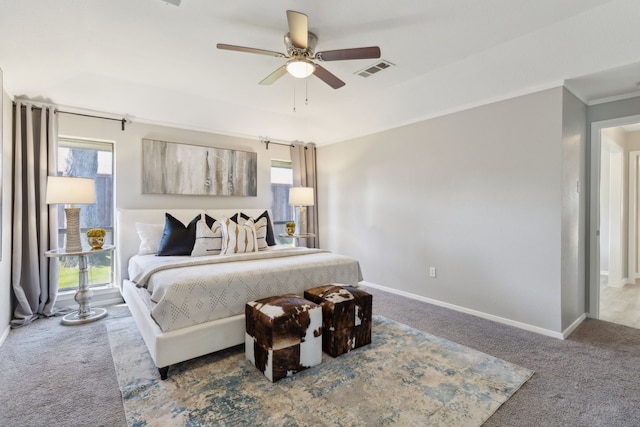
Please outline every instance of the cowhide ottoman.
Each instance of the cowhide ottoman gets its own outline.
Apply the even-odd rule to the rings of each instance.
[[[249,302],[245,306],[246,323],[245,344],[246,359],[250,361],[270,380],[274,382],[298,372],[321,363],[322,359],[322,308],[318,305],[299,296],[291,294],[275,296]]]
[[[305,298],[321,305],[323,313],[323,350],[331,356],[336,357],[357,348],[371,343],[372,296],[363,290],[352,286],[333,284],[329,284],[306,290],[304,294]]]

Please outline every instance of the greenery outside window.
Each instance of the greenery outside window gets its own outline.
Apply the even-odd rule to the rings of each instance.
[[[113,184],[113,143],[59,137],[57,155],[57,176],[77,176],[94,178],[96,187],[96,205],[81,205],[80,228],[82,245],[88,247],[86,232],[91,228],[104,228],[107,232],[105,239],[105,244],[112,245],[114,240],[113,219],[114,215]],[[114,277],[112,253],[102,253],[89,256],[89,264],[88,277],[89,286],[102,286],[114,284]],[[78,286],[78,257],[62,257],[57,259],[60,267],[59,282],[58,290],[75,290]],[[64,247],[67,229],[65,224],[64,205],[58,205],[58,247]]]

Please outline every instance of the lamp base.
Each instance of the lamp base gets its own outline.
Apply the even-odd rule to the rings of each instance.
[[[302,234],[306,234],[308,232],[307,227],[307,207],[305,206],[299,206],[299,219],[298,223],[299,225],[299,229],[298,233],[302,235]]]
[[[65,216],[66,218],[67,232],[65,250],[68,252],[78,252],[82,251],[82,247],[80,237],[79,224],[80,208],[65,208]]]
[[[92,322],[103,318],[107,316],[107,310],[103,308],[93,308],[90,312],[85,314],[84,316],[77,311],[66,315],[61,319],[61,324],[66,325],[78,325]]]

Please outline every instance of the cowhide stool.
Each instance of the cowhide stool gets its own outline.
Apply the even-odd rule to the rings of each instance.
[[[304,294],[305,298],[322,306],[323,316],[323,350],[334,358],[354,349],[371,343],[372,296],[363,290],[355,287],[337,284],[329,284],[306,290]]]
[[[249,302],[245,306],[246,323],[245,344],[246,359],[250,361],[270,380],[274,382],[298,372],[321,363],[322,359],[322,308],[318,305],[299,296],[291,294],[275,296]]]

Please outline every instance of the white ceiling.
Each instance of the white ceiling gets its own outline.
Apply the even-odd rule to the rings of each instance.
[[[4,71],[4,87],[12,96],[32,98],[71,108],[128,116],[134,120],[253,138],[264,137],[282,141],[313,141],[322,144],[340,141],[478,105],[565,84],[585,101],[640,92],[636,84],[640,79],[640,6],[636,0],[411,0],[379,2],[364,0],[282,1],[226,1],[182,0],[180,7],[158,0],[0,0],[0,66]],[[257,83],[284,63],[285,59],[215,49],[218,42],[284,52],[283,36],[287,31],[286,12],[289,8],[309,15],[309,29],[319,37],[317,51],[379,45],[384,59],[396,65],[367,79],[353,74],[377,60],[326,62],[323,66],[347,83],[335,91],[314,76],[300,81],[286,75],[270,87]]]

